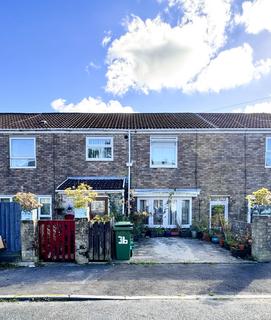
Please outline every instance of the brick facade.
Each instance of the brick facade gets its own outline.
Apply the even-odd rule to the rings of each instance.
[[[267,133],[250,133],[243,131],[237,133],[209,132],[199,131],[167,134],[178,138],[178,167],[170,169],[162,168],[150,168],[150,136],[161,136],[166,134],[152,134],[150,129],[150,133],[132,132],[131,145],[133,165],[131,169],[131,188],[136,189],[150,188],[154,189],[171,188],[201,188],[200,196],[193,200],[193,218],[209,213],[209,202],[211,196],[229,196],[229,217],[245,220],[246,215],[245,196],[255,190],[262,187],[271,188],[271,169],[265,168],[265,140]],[[85,136],[99,136],[91,133],[52,133],[48,132],[31,134],[22,133],[14,134],[0,133],[0,178],[2,182],[0,188],[0,195],[12,195],[21,190],[33,192],[40,195],[54,195],[55,188],[69,176],[127,176],[128,144],[126,133],[107,134],[106,129],[100,136],[114,136],[114,161],[86,161]],[[36,137],[37,153],[37,169],[9,169],[9,137],[20,136],[27,136]]]

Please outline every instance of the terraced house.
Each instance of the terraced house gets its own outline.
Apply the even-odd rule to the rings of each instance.
[[[262,187],[271,188],[271,114],[173,113],[149,114],[145,113],[125,114],[94,114],[50,113],[24,114],[6,113],[0,115],[0,201],[11,201],[14,194],[22,190],[35,193],[43,204],[38,213],[40,219],[49,219],[60,212],[59,196],[67,186],[76,186],[81,182],[87,182],[99,195],[91,205],[90,214],[104,214],[110,212],[127,213],[127,201],[131,201],[134,210],[148,210],[151,214],[148,222],[150,226],[174,227],[181,224],[183,228],[191,226],[192,220],[205,216],[211,217],[213,206],[219,204],[223,205],[225,218],[250,221],[249,209],[245,199],[246,195]]]

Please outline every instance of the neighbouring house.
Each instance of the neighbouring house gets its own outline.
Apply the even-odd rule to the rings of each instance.
[[[60,113],[1,113],[0,118],[0,201],[10,201],[17,191],[27,191],[35,193],[43,206],[38,209],[38,219],[49,219],[61,215],[68,203],[62,199],[65,188],[77,186],[81,181],[88,184],[99,194],[89,208],[92,215],[112,212],[125,215],[129,209],[127,203],[132,203],[132,210],[146,210],[151,213],[148,220],[150,226],[176,227],[176,223],[184,228],[190,227],[193,220],[212,216],[212,208],[217,205],[223,206],[225,219],[250,221],[250,211],[244,197],[262,187],[271,188],[271,114],[203,113],[162,113],[106,114]]]

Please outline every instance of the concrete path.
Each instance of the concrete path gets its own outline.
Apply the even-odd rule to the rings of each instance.
[[[175,237],[159,237],[155,238],[147,238],[135,243],[135,247],[133,256],[130,262],[135,263],[206,263],[247,263],[247,261],[233,257],[229,251],[222,248],[218,245],[196,239]]]

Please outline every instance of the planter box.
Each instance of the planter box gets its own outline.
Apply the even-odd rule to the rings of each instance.
[[[247,254],[246,250],[240,250],[239,248],[231,247],[230,251],[231,251],[232,256],[237,257],[244,258],[248,255]]]
[[[201,240],[203,236],[203,232],[199,231],[198,233],[197,231],[197,238]]]
[[[73,209],[75,218],[88,218],[89,216],[89,208],[75,208]]]
[[[37,220],[37,213],[35,211],[37,210],[32,210],[34,211],[21,211],[21,220],[24,221]]]

